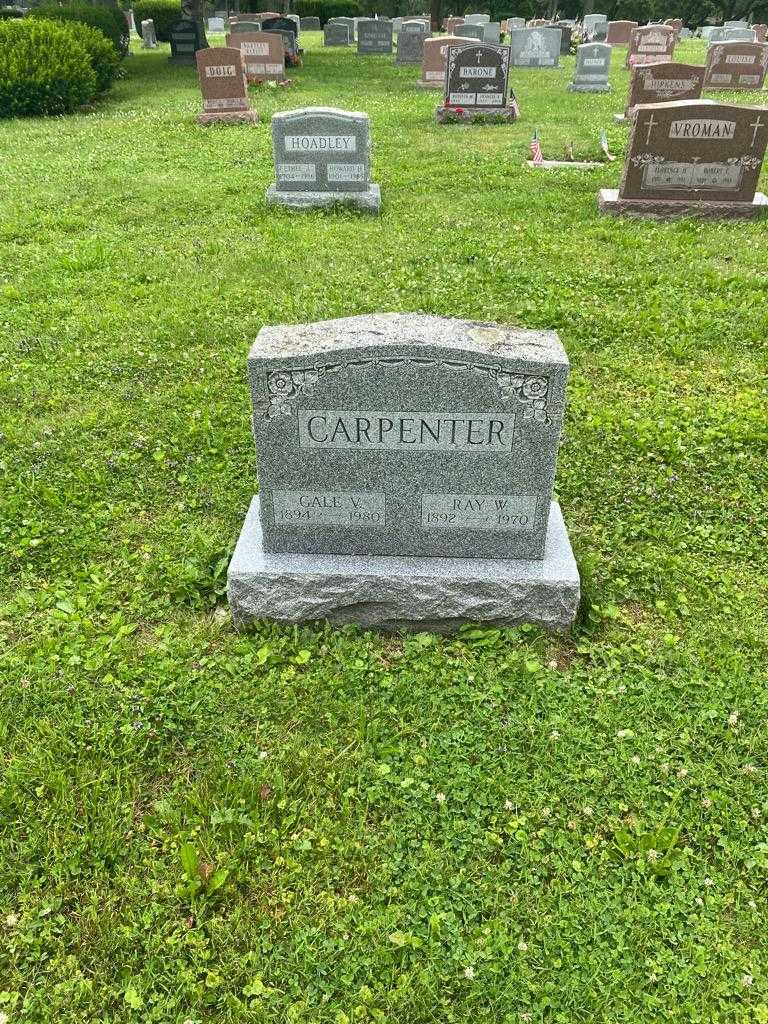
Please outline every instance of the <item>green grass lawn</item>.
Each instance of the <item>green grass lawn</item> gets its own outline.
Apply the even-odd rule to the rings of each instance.
[[[333,1024],[768,1022],[766,580],[768,252],[766,223],[640,223],[597,216],[597,189],[618,184],[621,160],[598,171],[532,172],[524,164],[535,126],[550,158],[573,140],[577,157],[595,156],[600,126],[621,157],[628,131],[611,120],[624,104],[628,76],[616,51],[612,95],[568,94],[573,57],[559,71],[513,71],[523,119],[512,126],[435,126],[436,93],[414,88],[418,70],[321,46],[313,35],[290,89],[251,89],[260,125],[203,129],[194,123],[202,104],[194,70],[169,66],[167,50],[132,53],[125,78],[92,112],[67,118],[0,122],[1,584],[0,680],[0,1020],[11,1022],[299,1022]],[[262,324],[315,320],[377,311],[418,311],[558,330],[573,365],[557,488],[584,579],[585,616],[571,636],[475,628],[455,638],[377,636],[356,631],[268,626],[243,637],[232,632],[223,592],[225,567],[256,484],[245,371],[246,350]],[[264,192],[273,179],[269,119],[273,111],[318,103],[369,112],[383,216],[265,209]],[[682,44],[677,55],[703,64],[704,44]],[[758,94],[721,94],[756,104]]]

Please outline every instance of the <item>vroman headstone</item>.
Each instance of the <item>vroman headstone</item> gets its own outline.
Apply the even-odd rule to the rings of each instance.
[[[357,25],[357,54],[392,54],[393,38],[392,23],[388,21],[369,19],[359,19]]]
[[[470,39],[474,39],[482,42],[484,38],[484,26],[464,23],[456,27],[453,34],[459,38]]]
[[[616,46],[629,46],[631,30],[637,27],[637,22],[624,20],[608,22],[606,41],[609,45]]]
[[[734,42],[728,43],[713,44],[708,48],[704,86],[706,90],[719,89],[762,90],[768,66],[768,43]]]
[[[147,19],[141,22],[142,48],[147,49],[152,49],[157,48],[158,43],[153,19]]]
[[[569,91],[582,92],[609,92],[611,87],[608,81],[612,51],[612,47],[602,43],[594,42],[583,44],[577,47],[576,56],[576,67],[574,80],[568,85]]]
[[[709,218],[755,217],[768,209],[768,198],[755,191],[768,139],[768,108],[750,107],[701,100],[674,102],[636,107],[629,145],[619,190],[602,189],[598,206],[605,212],[664,219],[675,216],[699,216]]]
[[[579,578],[560,510],[552,498],[569,362],[556,334],[423,315],[378,314],[312,324],[262,328],[248,358],[260,494],[253,500],[228,572],[228,596],[236,625],[264,618],[292,622],[320,619],[379,628],[452,631],[467,620],[564,628],[573,624],[579,601]]]
[[[405,22],[398,34],[395,61],[395,65],[418,65],[422,64],[425,33],[421,22],[414,22],[410,24],[416,27],[408,28],[409,23]]]
[[[169,60],[174,63],[195,66],[195,55],[198,50],[207,48],[207,42],[201,33],[199,24],[193,19],[180,19],[171,26],[170,35],[171,56]]]
[[[420,88],[437,89],[442,89],[445,81],[445,59],[448,46],[453,45],[470,45],[459,37],[453,36],[444,36],[425,40],[423,48],[422,75],[421,80],[416,83]]]
[[[630,36],[630,42],[626,60],[626,67],[632,67],[638,64],[650,64],[670,61],[673,55],[676,39],[676,33],[672,27],[664,25],[649,25],[633,29]]]
[[[465,44],[449,45],[446,50],[446,70],[443,102],[436,110],[436,118],[439,123],[455,120],[495,120],[514,121],[519,115],[519,109],[515,98],[509,87],[510,48],[506,46],[492,46],[488,44]]]
[[[320,32],[322,29],[321,23],[319,17],[312,16],[301,18],[300,23],[301,32],[308,31]]]
[[[638,106],[685,100],[696,100],[700,98],[704,82],[705,69],[701,66],[671,62],[666,63],[635,67],[632,71],[626,109],[624,118],[632,118],[634,109]]]
[[[250,108],[244,68],[240,50],[233,47],[214,47],[198,51],[196,55],[197,71],[203,99],[203,111],[197,118],[199,124],[258,122],[258,114]]]
[[[548,68],[555,68],[559,66],[559,60],[561,40],[561,28],[542,27],[512,31],[510,38],[513,67]]]
[[[278,34],[265,32],[245,32],[227,36],[227,45],[240,48],[246,76],[249,82],[282,81],[286,78],[283,40]]]
[[[350,30],[348,26],[337,22],[327,22],[324,28],[324,36],[323,43],[325,47],[348,46],[350,42],[349,35]]]
[[[331,108],[314,107],[276,113],[272,119],[272,131],[276,181],[267,191],[267,202],[295,208],[323,207],[336,204],[351,205],[367,212],[378,213],[381,205],[380,188],[370,180],[370,128],[368,114]]]

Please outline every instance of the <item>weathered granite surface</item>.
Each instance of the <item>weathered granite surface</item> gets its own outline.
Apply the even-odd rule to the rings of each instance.
[[[328,208],[336,205],[356,208],[364,212],[379,213],[381,208],[381,195],[380,186],[374,183],[368,184],[364,191],[304,192],[283,192],[273,183],[266,192],[266,201],[268,205],[277,205],[295,209]]]
[[[748,219],[758,219],[768,215],[768,197],[760,192],[756,192],[751,203],[733,202],[702,201],[697,199],[668,201],[657,199],[645,200],[620,198],[618,189],[601,189],[598,198],[598,206],[600,211],[607,214],[629,216],[657,220],[665,220],[686,217],[709,220]]]
[[[468,621],[510,626],[527,623],[553,629],[567,629],[574,623],[580,599],[580,578],[559,506],[553,502],[549,512],[549,527],[543,560],[526,560],[366,556],[362,557],[264,552],[258,496],[254,496],[228,571],[228,598],[236,627],[241,628],[254,620],[268,619],[291,623],[326,620],[335,625],[350,623],[382,630],[452,632]]]

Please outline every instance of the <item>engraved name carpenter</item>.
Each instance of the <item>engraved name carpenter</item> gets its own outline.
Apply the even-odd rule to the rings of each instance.
[[[483,494],[426,494],[422,496],[421,523],[423,529],[469,529],[499,532],[526,532],[534,529],[536,516],[537,500],[535,495]]]
[[[375,451],[399,450],[469,452],[479,454],[509,452],[513,443],[515,415],[510,413],[458,413],[300,410],[298,414],[299,445],[303,448],[336,448]]]
[[[385,523],[385,497],[383,493],[325,491],[321,492],[275,490],[273,496],[274,524],[295,527],[326,525],[348,527],[383,527]]]

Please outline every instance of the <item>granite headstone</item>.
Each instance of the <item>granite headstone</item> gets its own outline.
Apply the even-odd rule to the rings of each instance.
[[[455,120],[495,120],[513,121],[520,115],[516,99],[509,86],[510,48],[506,46],[492,46],[488,44],[464,44],[448,45],[446,52],[446,68],[443,103],[436,109],[436,118],[439,123]]]
[[[513,30],[510,36],[510,41],[513,67],[540,68],[555,68],[559,66],[559,61],[561,41],[561,29],[552,27],[539,27],[519,30]]]
[[[576,66],[574,79],[568,86],[569,91],[582,92],[609,92],[611,87],[608,81],[611,60],[612,48],[604,43],[592,42],[583,44],[577,47],[576,56]]]
[[[283,40],[278,34],[265,32],[245,32],[227,36],[227,45],[239,48],[242,56],[245,73],[249,82],[282,81],[286,78]]]
[[[626,119],[632,117],[634,108],[638,106],[685,100],[695,100],[700,98],[704,82],[704,67],[670,62],[666,63],[635,67],[632,72],[625,115]]]
[[[649,25],[633,29],[630,36],[630,42],[626,59],[626,67],[630,68],[640,64],[645,65],[670,61],[673,55],[676,39],[676,33],[672,27],[664,25]]]
[[[171,54],[169,60],[173,63],[195,66],[195,55],[198,50],[207,48],[207,42],[201,31],[200,23],[191,19],[180,19],[171,26],[170,33]]]
[[[423,48],[422,77],[416,84],[421,88],[436,89],[443,89],[445,77],[445,60],[448,45],[472,45],[459,37],[449,35],[425,40]]]
[[[391,54],[393,47],[393,34],[392,23],[388,21],[369,19],[359,19],[357,23],[357,54]]]
[[[233,47],[210,47],[197,52],[196,61],[199,81],[203,98],[203,111],[197,118],[199,124],[222,123],[252,123],[258,121],[257,113],[250,108],[244,67],[240,49]]]
[[[337,22],[329,22],[325,26],[323,32],[323,46],[330,47],[349,46],[350,42],[349,34],[350,30],[348,26]]]
[[[145,19],[141,24],[142,48],[147,49],[152,49],[157,48],[158,44],[155,27],[153,19]]]
[[[465,23],[456,27],[453,33],[457,37],[465,39],[473,39],[482,42],[484,38],[484,27],[480,25],[469,24]]]
[[[712,44],[708,49],[704,85],[705,89],[763,90],[768,64],[768,43],[742,42]]]
[[[300,23],[301,32],[307,31],[320,32],[322,28],[319,17],[311,16],[301,18]]]
[[[394,64],[399,65],[421,65],[422,61],[425,38],[422,22],[405,22],[397,36],[396,54]]]
[[[609,21],[606,38],[606,42],[610,45],[615,46],[628,46],[630,41],[630,35],[632,30],[638,26],[637,22],[625,20]]]

